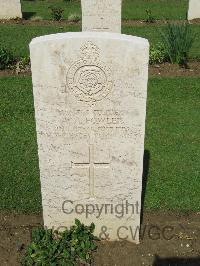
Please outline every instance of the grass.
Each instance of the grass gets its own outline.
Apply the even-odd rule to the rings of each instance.
[[[40,189],[38,163],[34,115],[33,99],[30,78],[0,78],[0,117],[1,125],[0,136],[1,142],[0,149],[0,178],[1,182],[0,191],[0,207],[4,209],[29,210],[35,211],[40,209],[41,203]]]
[[[16,56],[25,56],[29,55],[29,44],[32,39],[33,38],[39,36],[55,33],[65,32],[70,31],[80,31],[80,26],[74,25],[70,26],[66,26],[46,25],[47,26],[41,25],[42,26],[34,25],[13,25],[15,24],[9,25],[4,25],[0,24],[0,44],[2,44],[9,49],[13,51]],[[15,42],[12,41],[15,40]]]
[[[200,210],[199,199],[200,180],[199,179],[199,166],[200,162],[199,139],[200,132],[199,123],[199,115],[200,101],[198,100],[200,96],[200,78],[156,78],[150,79],[147,118],[146,143],[145,148],[150,151],[150,166],[148,183],[146,197],[146,206],[149,208],[154,208],[190,210]]]
[[[199,125],[199,115],[200,103],[198,100],[200,96],[200,78],[151,78],[149,82],[147,117],[147,124],[145,148],[150,152],[150,166],[145,201],[145,208],[162,208],[174,210],[187,210],[200,211],[199,198],[200,185],[199,178],[199,166],[200,162],[199,141],[200,130]],[[32,92],[31,77],[0,77],[0,96],[1,100],[0,113],[1,126],[0,137],[1,141],[0,150],[0,178],[1,182],[0,191],[0,209],[14,209],[20,211],[32,212],[41,210],[41,201],[36,141],[33,100]]]
[[[16,56],[25,56],[29,55],[29,50],[28,46],[32,38],[43,35],[60,32],[76,31],[80,31],[81,29],[80,25],[68,25],[64,26],[54,25],[28,25],[0,24],[0,43],[9,49],[12,49]],[[126,34],[140,36],[149,39],[150,44],[156,44],[161,41],[161,37],[159,31],[161,28],[161,26],[151,25],[144,26],[122,26],[122,32]],[[200,26],[196,25],[191,25],[193,33],[196,34],[196,38],[190,53],[190,58],[200,58]]]
[[[188,0],[150,0],[152,1],[144,0],[123,0],[122,17],[124,19],[146,19],[146,9],[150,9],[153,16],[157,19],[185,19],[188,8]],[[34,1],[22,1],[22,6],[23,16],[28,19],[34,16],[39,16],[45,19],[51,19],[50,11],[49,6],[58,6],[64,9],[63,18],[67,19],[69,15],[74,13],[81,14],[81,5],[79,0],[73,0],[68,2],[63,0],[52,1],[48,0],[36,0]]]
[[[147,18],[146,13],[147,9],[151,10],[152,14],[155,19],[186,19],[186,16],[188,8],[188,1],[186,0],[150,0],[152,1],[146,0],[123,0],[122,13],[122,18],[125,19],[136,19],[138,20]]]
[[[68,2],[63,0],[55,0],[51,1],[47,0],[39,1],[41,0],[36,0],[32,1],[22,1],[22,7],[23,17],[27,19],[29,19],[35,16],[39,16],[43,19],[52,19],[51,13],[51,9],[48,7],[59,7],[63,9],[64,10],[63,15],[63,19],[68,19],[68,16],[75,13],[81,15],[81,6],[80,1],[74,0]]]

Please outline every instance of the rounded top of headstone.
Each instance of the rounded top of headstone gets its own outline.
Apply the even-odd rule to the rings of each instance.
[[[32,39],[30,46],[43,42],[59,41],[60,40],[75,38],[79,39],[84,38],[93,39],[107,39],[131,42],[135,43],[133,44],[138,44],[142,46],[143,47],[149,47],[149,43],[147,39],[135,36],[122,34],[117,33],[103,32],[70,32],[66,33],[61,33],[46,35]]]

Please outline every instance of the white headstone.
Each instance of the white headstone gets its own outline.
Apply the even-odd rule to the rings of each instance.
[[[7,19],[22,18],[22,16],[20,0],[0,0],[0,19]]]
[[[189,5],[188,16],[188,20],[197,19],[195,18],[200,18],[200,0],[189,0]]]
[[[121,33],[121,4],[122,0],[81,0],[82,10],[82,31],[99,31]]]
[[[35,112],[37,129],[44,224],[48,227],[71,226],[76,217],[86,224],[94,222],[96,226],[96,234],[102,237],[106,236],[111,240],[125,239],[137,243],[139,239],[143,162],[146,106],[148,70],[148,53],[149,45],[147,40],[141,38],[112,33],[82,32],[84,33],[64,33],[35,38],[30,45]],[[84,213],[80,214],[85,209]]]

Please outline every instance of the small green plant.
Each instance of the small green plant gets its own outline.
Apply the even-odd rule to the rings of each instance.
[[[16,72],[17,74],[22,73],[24,73],[30,71],[30,58],[31,57],[28,56],[20,58],[16,64]]]
[[[43,266],[64,265],[68,266],[81,265],[89,265],[92,261],[92,253],[98,248],[94,240],[98,240],[93,234],[95,227],[93,223],[89,226],[86,226],[76,219],[75,221],[75,225],[68,229],[62,232],[55,231],[48,229],[40,228],[33,230],[32,235],[32,243],[27,247],[25,255],[22,261],[22,265],[31,266],[31,265],[38,266]]]
[[[150,9],[147,9],[146,12],[146,22],[149,23],[154,23],[155,22],[155,18],[154,18]]]
[[[71,22],[76,22],[80,21],[81,17],[79,14],[73,13],[75,14],[70,14],[68,17],[68,21]]]
[[[64,10],[62,8],[58,7],[50,7],[51,11],[51,15],[53,19],[54,20],[59,21],[63,18],[62,17]]]
[[[14,62],[15,60],[12,52],[7,49],[3,47],[0,47],[0,70],[3,70],[11,67],[11,66]]]
[[[159,44],[150,47],[150,56],[149,63],[152,64],[159,64],[169,61],[169,59],[164,47],[163,44],[159,43]]]
[[[164,31],[160,32],[163,40],[163,44],[166,52],[167,53],[171,63],[176,63],[182,66],[187,67],[189,52],[192,46],[194,39],[195,36],[192,34],[190,25],[187,23],[176,24],[172,24],[168,23],[167,26]]]

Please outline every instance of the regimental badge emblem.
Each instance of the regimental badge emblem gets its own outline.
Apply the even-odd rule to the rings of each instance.
[[[91,103],[93,102],[100,101],[106,97],[111,91],[113,86],[112,75],[110,68],[106,66],[107,65],[100,61],[100,49],[96,45],[91,42],[87,42],[86,44],[81,47],[80,52],[81,50],[81,55],[79,60],[72,64],[68,71],[67,76],[67,83],[68,87],[80,101]]]

